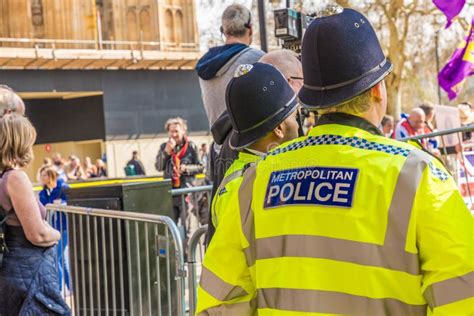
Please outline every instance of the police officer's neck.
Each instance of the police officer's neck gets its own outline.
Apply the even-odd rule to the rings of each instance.
[[[370,107],[372,108],[368,111],[360,114],[359,116],[373,124],[374,126],[378,126],[380,125],[383,118],[383,114],[378,113],[374,107]]]
[[[247,149],[249,149],[252,151],[261,152],[259,153],[264,153],[264,154],[281,144],[282,142],[277,139],[274,137],[271,137],[267,136],[263,138],[247,147]]]

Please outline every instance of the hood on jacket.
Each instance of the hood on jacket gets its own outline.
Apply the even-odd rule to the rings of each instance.
[[[213,138],[216,144],[221,145],[223,144],[226,138],[231,132],[233,127],[232,126],[231,119],[226,109],[219,117],[212,126],[211,128],[211,132],[213,136]]]
[[[237,43],[235,44],[228,44],[212,48],[199,60],[196,66],[196,70],[200,78],[204,80],[209,80],[215,77],[218,71],[230,60],[236,55],[249,46],[243,44]]]

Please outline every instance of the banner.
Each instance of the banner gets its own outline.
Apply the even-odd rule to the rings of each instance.
[[[465,4],[466,0],[433,0],[433,2],[439,10],[443,12],[447,19],[447,23],[446,28],[447,28],[451,25],[452,21],[462,10]]]

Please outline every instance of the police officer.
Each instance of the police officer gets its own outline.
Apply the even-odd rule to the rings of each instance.
[[[235,261],[230,265],[223,259],[227,254],[207,258],[206,266],[216,270],[225,266],[221,274],[213,274],[198,297],[214,307],[198,309],[202,314],[245,315],[305,315],[309,313],[367,315],[472,315],[474,311],[474,221],[461,196],[454,181],[439,161],[413,146],[383,137],[377,127],[386,111],[387,99],[384,81],[392,66],[383,53],[374,31],[366,17],[351,8],[335,14],[316,19],[309,27],[303,40],[302,55],[304,86],[298,95],[305,105],[318,109],[323,116],[306,138],[282,145],[269,153],[253,167],[246,171],[239,190],[240,225],[236,239],[240,239],[240,254],[233,248]]]
[[[206,245],[208,245],[214,234],[217,223],[217,210],[225,206],[227,198],[227,194],[222,197],[216,194],[218,189],[223,192],[224,187],[218,188],[225,176],[227,178],[224,191],[230,191],[229,186],[235,185],[227,182],[232,182],[244,165],[256,160],[258,155],[256,156],[247,150],[241,152],[238,161],[234,163],[239,154],[237,150],[233,150],[229,143],[232,132],[232,124],[227,109],[211,128],[215,141],[222,146],[219,154],[219,158],[212,163],[210,169],[212,169],[214,176],[213,178],[214,184],[218,186],[213,190],[213,204],[211,204],[211,214],[212,218],[208,225],[208,229],[206,237]],[[259,62],[272,65],[279,70],[295,93],[298,93],[303,84],[302,79],[302,69],[300,61],[297,54],[289,50],[275,50],[264,55]],[[242,108],[237,100],[237,112],[241,109],[248,110],[244,105]],[[280,144],[279,140],[274,144]],[[300,124],[300,129],[304,125]],[[230,167],[231,171],[226,170]]]
[[[236,258],[232,249],[236,249],[236,256],[246,260],[241,251],[240,241],[235,242],[235,237],[239,235],[239,224],[238,191],[242,178],[244,168],[255,162],[269,150],[298,136],[298,124],[296,118],[298,104],[296,94],[283,74],[273,66],[265,63],[241,64],[237,69],[234,77],[229,83],[226,93],[226,104],[233,128],[230,138],[230,146],[235,149],[240,150],[238,157],[229,168],[214,197],[211,209],[213,223],[216,228],[216,232],[210,244],[205,257],[201,283],[203,288],[199,287],[200,303],[201,310],[213,307],[217,303],[225,302],[225,298],[217,294],[211,299],[205,300],[207,285],[214,275],[226,275],[226,265],[232,265]],[[224,265],[219,267],[212,264],[213,257],[220,256]],[[207,258],[211,259],[208,266]]]
[[[213,201],[211,211],[213,224],[217,229],[220,213],[231,211],[233,203],[229,202],[230,197],[236,198],[238,194],[233,194],[240,185],[242,177],[244,166],[255,162],[269,150],[285,142],[298,137],[298,124],[296,118],[298,104],[296,95],[281,72],[271,65],[262,63],[240,65],[236,71],[235,78],[228,84],[226,96],[226,105],[233,126],[233,130],[229,140],[230,147],[240,151],[237,158],[228,169]]]

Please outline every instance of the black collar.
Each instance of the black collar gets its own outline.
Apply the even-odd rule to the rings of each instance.
[[[375,135],[383,136],[382,132],[378,128],[368,121],[360,117],[344,113],[334,112],[335,113],[330,113],[322,115],[319,119],[316,125],[317,126],[325,125],[330,124],[336,124],[349,126],[357,128],[371,133]]]

